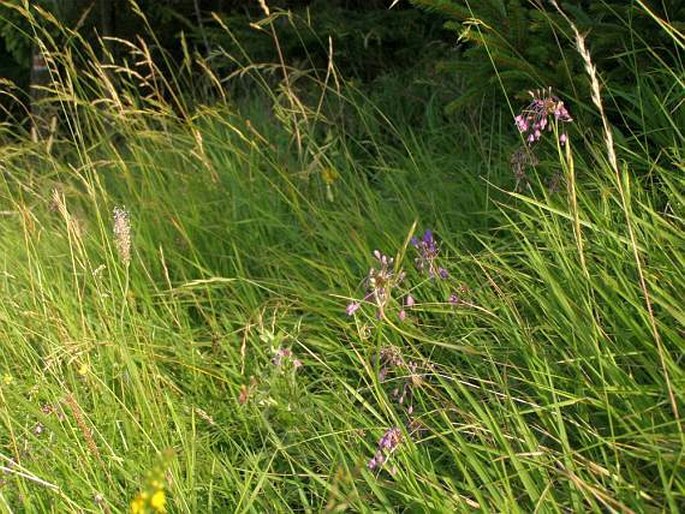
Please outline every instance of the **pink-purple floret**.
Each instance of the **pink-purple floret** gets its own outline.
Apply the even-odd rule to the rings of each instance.
[[[531,102],[520,114],[515,117],[515,122],[518,129],[524,136],[527,143],[531,145],[540,140],[544,131],[552,131],[554,124],[550,122],[553,117],[555,123],[562,122],[567,123],[573,120],[563,102],[557,96],[553,95],[550,87],[546,90],[533,91],[529,92],[533,98]],[[562,132],[559,137],[560,144],[564,145],[568,139],[567,133]]]
[[[383,436],[379,440],[375,454],[368,462],[367,466],[370,470],[374,470],[383,466],[387,461],[392,452],[397,448],[401,441],[402,435],[401,431],[398,427],[394,427],[387,430]]]

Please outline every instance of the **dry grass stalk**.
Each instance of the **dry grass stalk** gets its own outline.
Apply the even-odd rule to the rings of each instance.
[[[81,409],[77,402],[71,393],[66,396],[65,401],[70,408],[73,416],[81,432],[92,455],[94,455],[100,464],[104,467],[104,463],[101,456],[99,449],[93,437],[92,432],[86,423]]]

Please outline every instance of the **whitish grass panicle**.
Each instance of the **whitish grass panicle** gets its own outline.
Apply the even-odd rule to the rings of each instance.
[[[127,267],[130,265],[131,257],[131,226],[130,213],[125,206],[115,206],[113,210],[113,230],[115,247],[118,255],[122,263]]]

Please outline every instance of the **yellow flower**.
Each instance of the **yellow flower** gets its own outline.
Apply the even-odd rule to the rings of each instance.
[[[138,495],[131,503],[131,513],[134,514],[144,514],[145,512],[145,504],[144,500],[141,495]]]
[[[8,373],[7,373],[3,375],[3,384],[6,385],[10,385],[13,381],[13,377]]]
[[[166,512],[165,506],[166,502],[165,494],[163,489],[158,489],[152,496],[150,500],[150,506],[155,510],[153,511],[162,513]]]
[[[322,177],[324,181],[328,185],[333,184],[340,176],[338,172],[334,168],[327,167],[322,170]]]

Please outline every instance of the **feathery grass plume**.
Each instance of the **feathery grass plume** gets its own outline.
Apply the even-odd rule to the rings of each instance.
[[[131,259],[131,231],[130,214],[128,210],[124,207],[115,206],[113,210],[113,217],[114,223],[113,230],[116,249],[122,262],[128,267]]]

